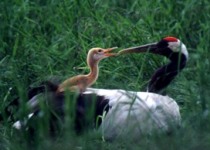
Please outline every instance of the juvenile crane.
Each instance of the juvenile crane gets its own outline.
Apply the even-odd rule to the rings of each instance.
[[[97,80],[99,72],[98,65],[99,62],[103,59],[111,56],[115,56],[117,54],[111,53],[110,53],[112,50],[118,48],[116,47],[112,48],[105,49],[99,48],[93,48],[90,50],[89,51],[87,57],[87,62],[88,66],[90,69],[90,73],[86,75],[78,75],[70,78],[66,80],[62,83],[59,86],[57,92],[62,92],[66,89],[70,89],[68,90],[73,91],[75,90],[77,91],[79,90],[80,92],[84,92],[86,88],[90,86]]]

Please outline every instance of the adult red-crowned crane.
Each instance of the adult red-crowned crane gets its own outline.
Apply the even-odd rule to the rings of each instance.
[[[181,118],[178,105],[177,105],[176,101],[169,97],[150,92],[139,92],[120,90],[117,89],[115,90],[87,88],[85,92],[79,94],[79,95],[76,99],[77,102],[76,107],[76,115],[75,126],[77,130],[81,130],[84,123],[86,113],[90,103],[95,102],[95,111],[94,120],[96,121],[98,116],[101,116],[100,129],[102,131],[103,135],[106,140],[112,140],[118,138],[124,138],[135,139],[139,140],[142,134],[149,134],[153,132],[169,132],[176,128],[176,127],[180,125]],[[150,52],[166,56],[174,62],[170,62],[168,66],[171,66],[171,70],[167,70],[168,73],[174,71],[177,73],[173,75],[173,79],[178,72],[176,71],[184,67],[188,58],[188,53],[184,44],[177,39],[172,37],[168,37],[163,39],[159,42],[137,47],[127,49],[119,52],[119,54],[123,54],[133,52]],[[63,104],[64,97],[62,94],[61,96],[53,100],[59,110],[63,110],[64,102]],[[167,81],[170,76],[165,76],[165,74],[165,72],[158,71],[154,74],[159,77],[164,76],[166,77],[164,79]],[[162,88],[168,85],[169,83],[168,81]],[[159,87],[158,82],[155,87]],[[158,89],[156,88],[156,91],[161,90],[161,88]],[[172,63],[175,65],[169,65]],[[168,67],[162,67],[163,69]]]

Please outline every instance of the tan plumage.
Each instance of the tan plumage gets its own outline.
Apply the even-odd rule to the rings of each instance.
[[[78,75],[65,80],[64,82],[60,84],[58,89],[57,92],[62,92],[66,90],[67,89],[71,91],[77,91],[81,92],[85,91],[86,88],[90,86],[97,80],[99,71],[98,67],[98,63],[103,59],[111,56],[115,56],[118,54],[112,53],[108,53],[110,52],[114,49],[116,49],[116,47],[112,48],[105,49],[99,48],[93,48],[89,50],[87,57],[87,63],[90,70],[89,74],[85,75]]]

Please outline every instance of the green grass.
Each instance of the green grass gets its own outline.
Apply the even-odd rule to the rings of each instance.
[[[34,149],[128,149],[205,149],[210,148],[210,117],[209,113],[210,83],[210,54],[209,50],[210,46],[210,4],[209,0],[198,1],[194,0],[178,1],[167,0],[151,1],[139,1],[135,0],[125,1],[109,1],[89,0],[85,1],[73,0],[45,0],[47,1],[1,0],[0,5],[0,104],[1,111],[9,101],[18,96],[26,100],[26,89],[30,86],[35,86],[50,76],[58,76],[64,79],[70,76],[88,72],[87,68],[82,70],[73,68],[82,67],[86,67],[86,55],[89,49],[96,47],[102,47],[104,48],[117,46],[121,48],[140,45],[152,42],[156,42],[163,37],[170,35],[180,38],[187,46],[189,53],[189,60],[187,66],[167,89],[168,95],[176,100],[180,105],[183,122],[183,127],[172,136],[170,137],[163,135],[148,137],[144,137],[137,142],[129,141],[116,141],[112,143],[102,141],[100,136],[95,130],[80,136],[74,135],[70,129],[68,134],[54,139],[47,139],[40,126],[40,134],[35,141],[38,141]],[[100,73],[99,78],[93,87],[102,88],[120,88],[132,90],[144,91],[148,81],[154,71],[160,66],[168,62],[161,57],[147,54],[137,54],[105,59],[100,64]],[[0,149],[4,150],[13,149],[27,149],[27,135],[23,135],[15,132],[10,128],[10,124],[6,122],[0,126]],[[25,108],[19,108],[24,111]]]

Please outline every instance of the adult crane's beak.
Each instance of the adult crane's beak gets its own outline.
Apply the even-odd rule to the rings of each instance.
[[[158,48],[157,47],[157,43],[153,43],[144,45],[141,46],[133,47],[125,49],[122,50],[118,52],[118,55],[130,53],[142,53],[143,52],[156,53],[156,52]]]

